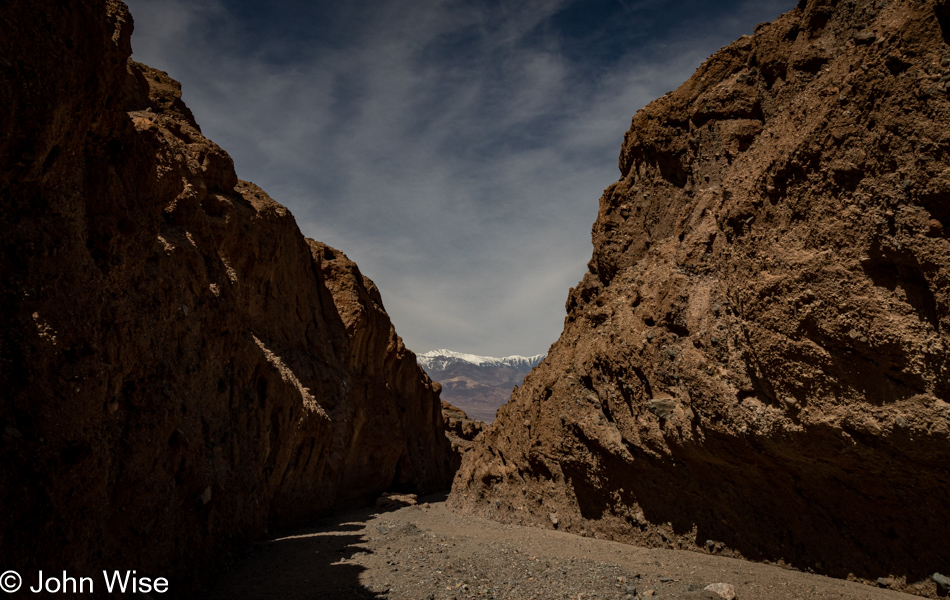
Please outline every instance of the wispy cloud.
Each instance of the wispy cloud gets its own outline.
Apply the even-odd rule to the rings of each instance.
[[[633,112],[686,79],[706,56],[763,20],[791,7],[791,1],[735,2],[728,12],[711,12],[699,32],[675,24],[659,27],[655,1],[577,2],[562,1],[482,2],[458,0],[336,3],[332,10],[292,1],[286,15],[248,15],[220,0],[200,3],[164,0],[128,0],[136,23],[135,58],[167,71],[183,83],[184,96],[206,134],[232,154],[240,177],[255,181],[292,210],[305,234],[341,248],[378,284],[397,329],[412,349],[448,348],[485,355],[538,354],[560,334],[567,288],[579,281],[591,252],[590,233],[601,191],[617,178],[616,156]],[[605,16],[591,28],[572,31],[568,12],[597,4]]]

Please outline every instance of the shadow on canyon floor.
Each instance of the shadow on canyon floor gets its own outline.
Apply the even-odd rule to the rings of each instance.
[[[246,600],[265,599],[297,600],[336,599],[370,600],[387,598],[385,586],[373,591],[361,582],[361,575],[368,569],[353,561],[354,557],[374,553],[364,545],[368,542],[363,532],[368,521],[381,514],[397,510],[403,506],[395,506],[387,508],[370,507],[348,511],[331,515],[301,529],[283,532],[278,537],[255,544],[244,558],[231,565],[227,572],[221,574],[207,597],[211,600],[241,598]],[[442,502],[447,498],[447,493],[428,497],[429,501]]]
[[[305,528],[256,545],[246,558],[232,564],[230,572],[222,574],[214,592],[202,598],[306,600],[326,599],[451,600],[479,597],[518,600],[533,598],[594,598],[617,600],[651,596],[664,600],[716,600],[719,596],[703,588],[715,582],[731,586],[742,600],[799,600],[804,597],[825,600],[880,600],[913,598],[897,591],[798,571],[698,552],[641,547],[574,535],[549,528],[526,527],[453,512],[441,496],[419,498],[421,504],[388,510],[358,509],[326,518]],[[928,580],[908,590],[920,593],[933,592],[933,582]],[[901,587],[901,582],[893,581],[887,587]]]

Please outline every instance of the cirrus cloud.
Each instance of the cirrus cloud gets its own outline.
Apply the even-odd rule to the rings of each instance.
[[[651,100],[680,85],[713,51],[794,5],[792,0],[736,0],[732,2],[603,0],[440,0],[336,3],[282,2],[279,7],[240,0],[211,0],[199,4],[177,0],[127,0],[135,21],[134,58],[170,73],[183,84],[183,94],[205,133],[232,154],[240,177],[256,182],[292,211],[305,234],[344,250],[378,285],[397,329],[412,350],[447,348],[482,355],[534,355],[545,351],[561,332],[567,290],[581,278],[591,253],[590,232],[601,191],[617,179],[617,153],[632,115]]]

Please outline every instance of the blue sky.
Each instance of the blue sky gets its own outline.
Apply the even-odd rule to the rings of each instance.
[[[437,348],[490,356],[544,353],[561,332],[568,289],[581,279],[591,254],[590,232],[602,190],[618,179],[617,156],[632,115],[653,99],[679,86],[711,53],[796,5],[794,0],[579,0],[413,0],[340,2],[221,0],[127,0],[135,22],[133,57],[182,81],[184,98],[205,133],[233,156],[239,177],[255,182],[292,211],[304,234],[340,248],[377,284],[398,332],[417,354]]]

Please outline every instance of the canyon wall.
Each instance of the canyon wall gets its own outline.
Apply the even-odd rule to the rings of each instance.
[[[803,0],[795,9],[726,47],[707,60],[685,84],[636,113],[620,152],[621,179],[605,190],[593,230],[594,253],[583,279],[568,295],[564,333],[464,459],[449,501],[463,512],[659,547],[685,548],[783,564],[925,594],[937,593],[929,574],[950,570],[950,521],[945,516],[950,490],[950,102],[950,3],[919,0]]]
[[[0,6],[0,111],[4,116],[0,141],[0,422],[1,564],[25,574],[40,570],[92,576],[104,569],[136,569],[140,575],[170,577],[173,597],[192,596],[212,570],[270,528],[295,525],[341,505],[366,501],[390,487],[427,493],[449,487],[453,457],[444,433],[438,391],[393,330],[376,287],[337,251],[303,237],[290,213],[255,185],[238,179],[228,154],[205,137],[181,98],[180,86],[164,73],[129,61],[132,19],[118,0],[12,1]]]

